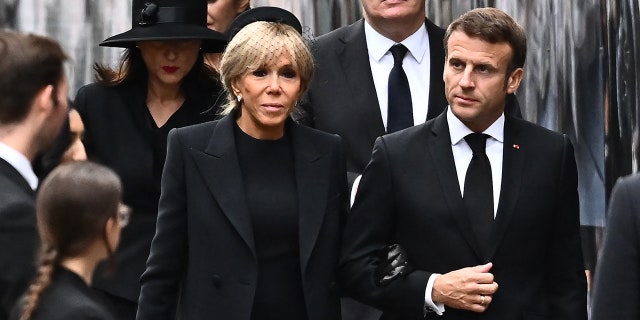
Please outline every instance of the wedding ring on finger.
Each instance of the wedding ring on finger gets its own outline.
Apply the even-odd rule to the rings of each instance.
[[[479,295],[481,296],[481,300],[480,305],[483,306],[484,306],[485,302],[485,296],[483,295]]]

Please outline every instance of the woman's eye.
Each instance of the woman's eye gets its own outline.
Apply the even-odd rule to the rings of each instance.
[[[267,75],[266,70],[262,69],[258,69],[254,71],[253,70],[252,74],[257,77],[263,77]]]
[[[297,74],[294,70],[290,69],[282,72],[282,75],[287,78],[295,78]]]

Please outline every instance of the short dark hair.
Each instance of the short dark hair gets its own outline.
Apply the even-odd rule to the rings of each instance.
[[[48,85],[53,85],[55,90],[64,76],[64,64],[68,59],[68,57],[58,42],[50,38],[32,34],[24,34],[10,30],[0,30],[0,124],[8,124],[20,122],[27,116],[34,98],[40,90]]]
[[[513,18],[506,13],[498,9],[492,8],[477,8],[467,12],[451,23],[447,29],[445,34],[444,43],[445,55],[448,55],[448,41],[451,35],[455,31],[461,31],[471,38],[477,38],[490,43],[507,42],[512,49],[513,53],[511,61],[507,69],[507,75],[511,74],[515,69],[523,67],[525,62],[527,48],[525,31]]]

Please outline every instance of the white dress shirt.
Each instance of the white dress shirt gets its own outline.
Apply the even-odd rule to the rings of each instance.
[[[503,113],[500,117],[483,132],[491,137],[487,138],[486,147],[486,153],[491,166],[493,190],[494,219],[496,214],[500,196],[502,172],[504,136],[504,124],[505,118]],[[467,127],[454,115],[448,106],[446,113],[449,129],[452,149],[460,190],[462,196],[464,196],[464,186],[467,169],[473,156],[473,152],[464,139],[467,135],[474,132]],[[433,283],[439,274],[432,274],[429,278],[425,292],[425,302],[428,308],[440,315],[444,312],[444,305],[441,303],[435,304],[432,300]]]
[[[30,161],[22,154],[16,150],[9,146],[4,143],[0,142],[0,157],[6,161],[18,171],[28,183],[33,190],[36,190],[38,183],[38,179],[32,168]]]
[[[429,39],[424,22],[421,27],[414,33],[401,42],[408,50],[403,61],[403,68],[407,76],[412,98],[412,102],[414,125],[423,124],[426,120],[428,109],[430,78],[430,56]],[[389,75],[394,63],[393,56],[389,50],[396,42],[381,35],[365,20],[365,34],[368,51],[369,60],[385,130],[387,126],[388,94],[388,81]]]

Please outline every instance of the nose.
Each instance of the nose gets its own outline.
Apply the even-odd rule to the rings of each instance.
[[[269,93],[273,94],[276,93],[280,93],[280,79],[278,74],[276,73],[272,73],[269,78],[269,82],[268,87]]]
[[[177,45],[173,43],[170,42],[169,44],[168,42],[165,48],[165,55],[167,59],[171,60],[175,60],[178,54]]]
[[[469,65],[462,73],[459,83],[460,86],[466,88],[471,88],[475,86],[472,73],[473,69]]]

